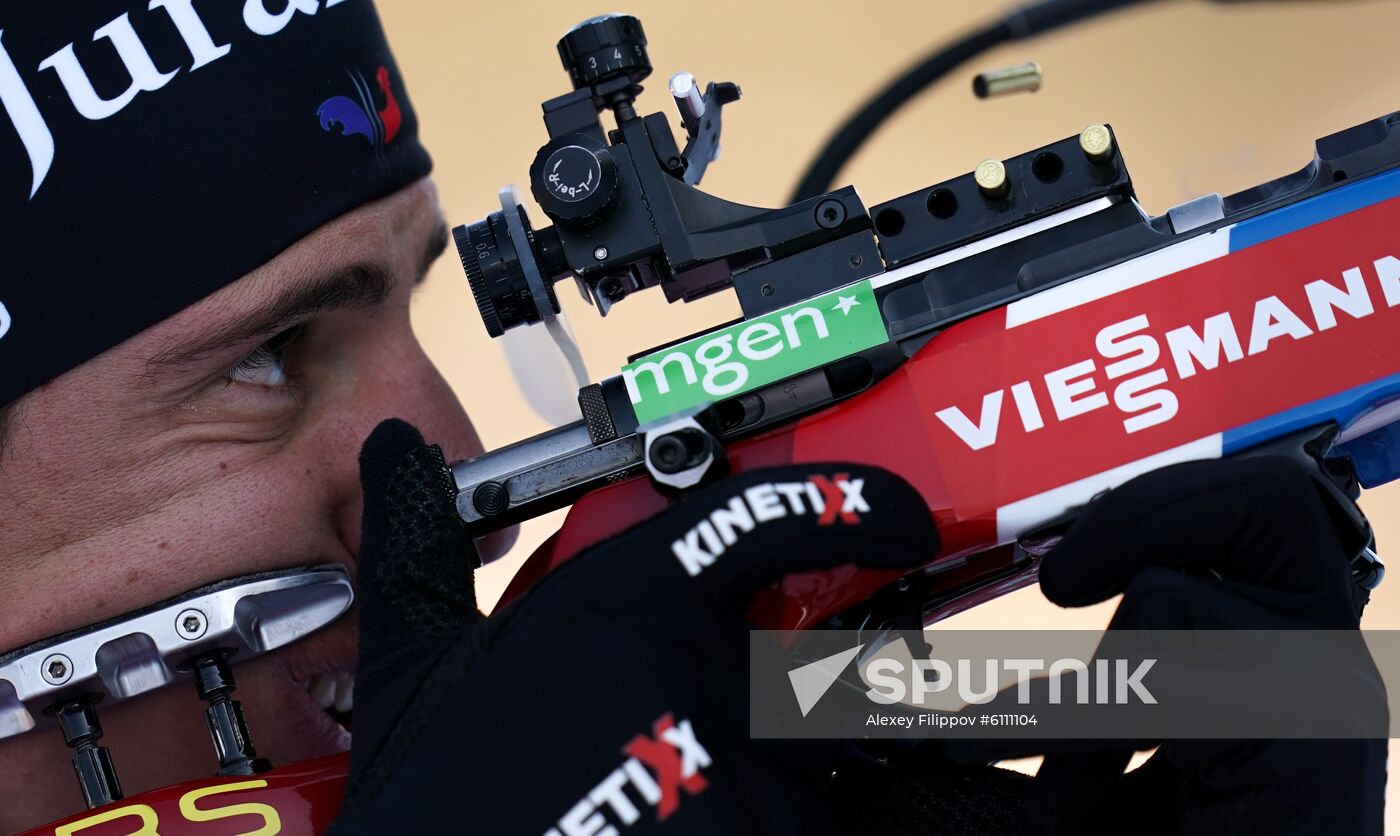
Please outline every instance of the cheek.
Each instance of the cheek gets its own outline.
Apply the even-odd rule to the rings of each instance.
[[[282,567],[329,562],[353,563],[335,526],[330,490],[310,469],[286,458],[287,450],[238,466],[234,456],[190,454],[188,464],[209,472],[198,479],[181,478],[181,488],[155,506],[47,553],[31,565],[16,566],[0,589],[0,604],[9,614],[0,625],[0,647],[13,647],[114,616],[219,580]],[[134,506],[139,497],[114,490],[103,501]]]
[[[281,567],[328,562],[347,562],[345,550],[331,521],[333,506],[329,485],[288,450],[237,470],[231,465],[224,475],[187,492],[142,526],[149,534],[127,554],[138,555],[120,581],[127,589],[170,589],[169,594],[225,578]],[[148,601],[160,598],[149,591],[143,597]]]

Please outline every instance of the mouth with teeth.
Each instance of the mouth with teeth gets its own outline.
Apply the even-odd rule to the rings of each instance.
[[[353,674],[338,672],[328,672],[315,675],[303,683],[309,697],[336,723],[348,732],[352,731],[353,725],[354,693],[355,678]]]

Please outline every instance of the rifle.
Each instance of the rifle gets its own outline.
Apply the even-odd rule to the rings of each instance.
[[[1400,113],[1317,140],[1313,162],[1294,173],[1230,196],[1206,195],[1153,218],[1141,210],[1111,126],[1103,125],[869,208],[849,186],[773,210],[738,205],[696,188],[718,147],[723,108],[739,98],[739,87],[676,74],[670,84],[687,140],[679,149],[664,114],[638,115],[633,105],[651,68],[640,20],[616,14],[584,21],[557,45],[575,90],[542,104],[549,138],[530,167],[530,190],[554,226],[534,230],[513,189],[502,190],[502,209],[453,233],[484,324],[492,337],[528,324],[559,330],[554,284],[570,276],[601,315],[632,293],[657,285],[671,302],[734,289],[743,318],[633,356],[619,374],[579,390],[581,420],[452,466],[462,521],[478,536],[573,503],[562,529],[531,557],[505,594],[512,599],[553,567],[728,473],[777,464],[847,460],[882,466],[908,479],[923,494],[943,536],[943,547],[911,575],[837,570],[787,579],[754,602],[751,614],[762,626],[789,628],[870,620],[920,627],[1034,581],[1037,558],[1089,499],[1139,474],[1185,460],[1284,452],[1313,462],[1319,485],[1351,510],[1358,492],[1400,476],[1400,237]],[[765,498],[736,497],[733,512],[673,544],[673,557],[697,573],[763,518]],[[859,503],[815,484],[795,487],[775,507],[854,525]],[[1352,565],[1358,584],[1374,586],[1384,570],[1368,546]],[[599,115],[611,109],[617,126],[606,134]]]
[[[687,140],[682,151],[662,114],[637,117],[633,105],[651,68],[640,21],[623,15],[586,20],[558,45],[575,90],[543,104],[549,140],[531,168],[531,190],[555,226],[534,231],[513,190],[502,191],[502,210],[453,232],[488,332],[539,324],[561,334],[554,283],[571,275],[600,314],[632,293],[657,285],[674,302],[734,288],[743,318],[637,355],[616,375],[579,391],[581,420],[453,466],[463,523],[478,537],[572,503],[564,527],[532,556],[505,594],[515,598],[552,568],[728,473],[784,463],[851,461],[880,465],[908,479],[929,502],[944,544],[909,575],[840,569],[788,578],[756,598],[750,613],[762,627],[801,628],[819,624],[909,631],[1033,582],[1038,558],[1087,501],[1138,474],[1190,459],[1287,453],[1314,464],[1318,486],[1361,522],[1351,498],[1400,474],[1400,233],[1400,112],[1318,140],[1314,160],[1295,173],[1230,196],[1206,195],[1151,218],[1140,209],[1111,126],[1093,125],[1076,135],[867,209],[852,188],[821,191],[866,132],[922,87],[981,49],[1128,4],[1133,0],[1059,0],[1027,7],[922,62],[853,118],[804,177],[798,201],[775,211],[729,203],[695,188],[717,153],[723,111],[740,89],[679,74],[669,84]],[[321,566],[229,579],[121,617],[0,655],[0,739],[58,724],[91,807],[120,795],[92,703],[127,699],[181,678],[193,680],[215,742],[222,777],[188,781],[34,830],[140,827],[185,834],[216,818],[257,815],[291,833],[321,833],[337,815],[349,761],[343,754],[263,770],[235,700],[227,650],[244,659],[291,642],[340,616],[353,597],[343,568]],[[742,497],[673,546],[673,557],[697,573],[769,514],[816,513],[832,525],[860,524],[860,488],[837,475]],[[1353,561],[1355,582],[1373,588],[1384,570],[1369,545]],[[611,109],[617,129],[604,133],[601,110]]]

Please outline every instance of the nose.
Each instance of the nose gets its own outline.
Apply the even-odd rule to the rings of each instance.
[[[345,451],[343,458],[351,464],[343,479],[345,489],[336,516],[346,544],[357,554],[360,541],[360,517],[363,504],[358,471],[358,455],[364,440],[381,421],[396,417],[415,426],[429,444],[439,445],[447,462],[473,457],[483,452],[482,444],[466,412],[442,376],[410,332],[395,341],[394,349],[376,352],[376,359],[355,388],[353,405],[339,415],[336,449]],[[476,543],[482,559],[488,561],[503,555],[515,541],[516,530],[511,528],[483,538]]]

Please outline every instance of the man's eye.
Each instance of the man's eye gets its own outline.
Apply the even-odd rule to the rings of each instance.
[[[281,333],[261,345],[246,356],[226,373],[229,381],[269,387],[281,386],[287,383],[286,356],[289,348],[301,334],[303,326],[297,326]]]

